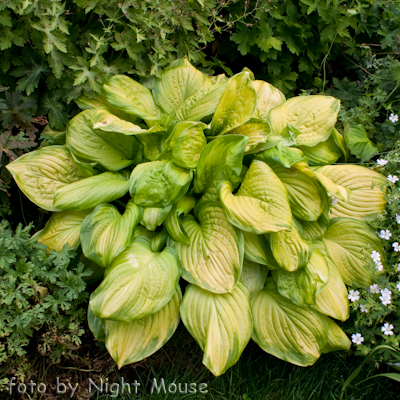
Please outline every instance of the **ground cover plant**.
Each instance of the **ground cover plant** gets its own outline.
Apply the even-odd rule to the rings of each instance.
[[[370,256],[373,252],[380,254],[379,271],[388,268],[382,244],[375,232],[362,220],[385,210],[387,179],[380,174],[362,166],[331,164],[348,156],[345,140],[335,128],[340,102],[332,96],[301,96],[286,100],[282,92],[265,82],[256,80],[248,68],[228,79],[223,75],[211,77],[194,68],[184,57],[163,70],[160,78],[149,79],[145,87],[126,76],[116,75],[103,85],[102,95],[91,99],[82,96],[77,102],[83,110],[68,123],[64,145],[50,145],[23,156],[7,166],[22,191],[37,205],[54,213],[44,228],[33,236],[50,249],[59,250],[66,244],[76,249],[81,246],[85,263],[97,274],[104,274],[104,279],[92,294],[88,314],[90,328],[97,339],[103,341],[119,367],[144,359],[163,346],[175,332],[180,318],[204,352],[203,363],[216,377],[235,364],[251,338],[266,352],[297,365],[312,365],[323,353],[350,347],[350,340],[333,319],[344,321],[350,316],[346,284],[356,288],[371,285],[376,268]],[[183,299],[180,284],[185,286]]]

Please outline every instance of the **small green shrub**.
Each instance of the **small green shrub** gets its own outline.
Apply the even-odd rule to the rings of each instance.
[[[85,269],[83,263],[73,267],[69,265],[76,254],[65,246],[60,253],[53,250],[46,252],[46,246],[30,238],[31,224],[25,227],[19,225],[14,233],[4,218],[0,223],[0,362],[3,374],[8,374],[13,368],[15,374],[23,377],[25,373],[24,368],[28,366],[27,359],[29,350],[36,347],[39,354],[48,358],[50,363],[59,363],[62,357],[73,357],[73,351],[79,347],[83,333],[82,324],[86,317],[86,307],[88,295],[85,291],[86,285],[85,280],[92,272]],[[2,206],[2,214],[7,214],[7,207]]]

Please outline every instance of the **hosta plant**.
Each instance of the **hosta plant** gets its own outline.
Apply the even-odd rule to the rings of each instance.
[[[66,243],[83,251],[82,261],[104,279],[91,296],[88,314],[89,325],[95,337],[103,341],[119,367],[141,360],[158,350],[173,334],[181,320],[204,352],[203,364],[215,375],[221,375],[237,361],[251,338],[266,352],[297,365],[313,365],[323,352],[350,348],[350,341],[334,320],[344,321],[350,316],[346,285],[365,287],[373,281],[368,267],[372,250],[384,254],[379,238],[363,219],[385,209],[385,178],[377,172],[357,165],[332,164],[348,155],[343,137],[335,128],[340,102],[330,96],[301,96],[286,100],[281,92],[266,82],[255,80],[248,68],[228,79],[223,75],[211,77],[194,68],[186,59],[179,59],[164,70],[160,78],[145,81],[145,86],[126,76],[113,76],[103,87],[102,95],[95,98],[79,98],[78,103],[83,110],[68,123],[65,145],[47,146],[23,156],[8,166],[19,187],[37,205],[54,213],[36,238],[50,249],[61,249]]]

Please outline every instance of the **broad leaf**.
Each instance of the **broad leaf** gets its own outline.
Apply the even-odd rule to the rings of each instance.
[[[257,106],[258,114],[261,119],[266,119],[270,110],[284,103],[286,99],[284,95],[281,91],[270,84],[264,81],[260,80],[254,80],[252,83],[257,93]]]
[[[96,340],[103,342],[105,341],[105,320],[95,316],[92,311],[92,310],[89,304],[88,309],[87,316],[89,329],[90,329],[92,333]]]
[[[346,144],[351,154],[359,158],[361,162],[369,161],[373,157],[379,153],[379,151],[372,141],[368,137],[368,135],[363,125],[358,124],[356,125],[352,125],[349,130],[345,134],[345,138]]]
[[[259,291],[251,300],[251,304],[254,321],[254,329],[252,338],[264,351],[290,363],[301,366],[308,366],[314,364],[320,356],[322,351],[326,344],[328,339],[328,326],[327,317],[313,310],[309,307],[301,307],[294,304],[289,300],[279,294],[272,279],[267,279],[267,283],[263,290]]]
[[[52,146],[42,148],[26,154],[6,166],[12,175],[21,190],[32,202],[46,210],[51,211],[61,211],[55,207],[53,205],[54,194],[57,189],[82,179],[90,177],[93,173],[89,165],[75,163],[68,148],[64,146]]]
[[[47,246],[48,251],[53,250],[61,252],[64,245],[68,244],[68,247],[72,247],[76,250],[80,243],[80,232],[83,220],[92,210],[86,210],[84,211],[64,211],[53,213],[43,229],[34,234],[31,239],[33,240],[37,240]]]
[[[94,315],[99,317],[128,323],[145,317],[158,311],[168,303],[176,291],[176,287],[181,274],[180,262],[175,251],[168,247],[161,252],[153,252],[150,248],[150,241],[143,237],[137,237],[134,242],[116,257],[108,268],[104,279],[98,288],[93,292],[90,302]]]
[[[185,326],[204,352],[203,363],[215,376],[219,376],[238,361],[251,336],[253,328],[253,320],[251,312],[249,291],[240,280],[231,293],[221,294],[211,293],[194,285],[188,285],[181,305],[181,317]]]
[[[278,145],[270,149],[260,152],[256,154],[256,159],[258,159],[266,162],[273,161],[279,163],[286,168],[290,168],[292,165],[306,160],[305,156],[301,150],[293,147],[287,147],[280,142]]]
[[[80,235],[83,253],[88,258],[104,268],[107,268],[115,257],[123,251],[134,240],[134,231],[143,214],[143,210],[137,206],[130,200],[127,204],[124,214],[122,216],[116,207],[110,204],[102,204],[98,206],[87,216],[83,222]]]
[[[265,236],[243,231],[244,243],[244,255],[246,259],[255,263],[265,265],[271,270],[275,269],[280,268],[273,256],[270,246]]]
[[[54,207],[58,209],[67,210],[65,209],[81,210],[93,208],[103,203],[107,203],[115,200],[125,195],[129,189],[129,171],[121,171],[119,172],[107,172],[84,179],[67,185],[60,188],[55,191],[54,200]]]
[[[245,259],[243,263],[241,279],[245,284],[249,291],[250,297],[254,295],[263,288],[268,274],[268,268],[264,265],[259,264],[249,261]]]
[[[242,232],[228,222],[220,203],[209,201],[205,201],[198,204],[194,210],[199,222],[189,215],[183,220],[182,225],[190,241],[189,245],[183,243],[171,241],[171,245],[176,249],[183,267],[182,277],[186,280],[214,293],[224,293],[231,292],[236,285],[240,277],[243,262],[244,244]]]
[[[327,318],[328,330],[328,340],[325,346],[322,350],[322,353],[327,353],[333,351],[346,350],[346,351],[350,350],[351,344],[350,340],[342,329],[333,321],[329,318]]]
[[[170,212],[172,208],[171,204],[170,206],[164,207],[145,207],[144,210],[142,219],[139,224],[143,225],[147,230],[154,232],[156,228],[162,224]]]
[[[335,143],[331,135],[328,139],[315,145],[311,147],[305,146],[300,146],[298,147],[303,153],[306,158],[307,158],[309,165],[321,165],[332,164],[336,162],[343,155],[342,151]]]

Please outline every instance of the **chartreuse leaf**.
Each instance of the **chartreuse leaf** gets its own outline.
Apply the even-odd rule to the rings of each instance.
[[[198,91],[190,97],[186,99],[176,111],[175,116],[178,121],[199,121],[205,117],[213,114],[215,111],[226,86],[227,82],[223,81],[212,85]]]
[[[284,168],[281,164],[270,161],[268,163],[274,172],[282,182],[287,191],[292,212],[294,216],[300,219],[308,221],[316,221],[322,213],[328,202],[326,191],[319,181],[305,164],[301,163],[294,165],[290,168]]]
[[[224,293],[231,292],[236,285],[240,277],[243,262],[244,244],[242,232],[230,224],[225,215],[220,203],[211,201],[203,201],[198,204],[194,211],[199,223],[189,214],[183,221],[182,225],[190,241],[189,245],[171,240],[171,245],[176,249],[183,267],[182,277],[186,280],[214,293]]]
[[[279,266],[283,269],[289,272],[293,272],[306,266],[310,261],[313,252],[313,248],[311,244],[306,242],[300,235],[299,228],[295,222],[293,222],[291,231],[281,231],[268,234],[267,236],[273,256]]]
[[[169,237],[168,233],[164,227],[162,230],[157,232],[155,236],[151,239],[151,250],[154,252],[158,252],[162,250],[164,248]]]
[[[310,241],[318,241],[322,240],[324,232],[325,232],[326,228],[326,224],[320,219],[316,220],[318,221],[298,221],[301,226],[304,239]]]
[[[167,114],[169,114],[178,109],[183,105],[186,100],[202,89],[206,89],[212,85],[211,80],[208,76],[195,68],[185,57],[177,60],[173,62],[166,68],[162,71],[161,78],[155,81],[153,91],[155,100]]]
[[[339,270],[344,282],[348,285],[354,285],[360,287],[365,287],[372,284],[373,277],[371,272],[366,267],[371,259],[370,256],[374,249],[383,256],[384,250],[381,242],[375,231],[364,222],[351,218],[333,218],[324,234],[324,242],[326,246],[328,254]]]
[[[238,361],[251,336],[253,328],[253,320],[251,312],[249,291],[240,280],[231,293],[221,294],[211,293],[195,285],[187,285],[180,309],[181,317],[185,326],[204,352],[203,363],[216,377],[221,375]]]
[[[316,177],[325,188],[329,195],[333,198],[339,199],[343,201],[348,201],[350,195],[350,191],[345,187],[337,184],[335,183],[325,175],[319,172],[318,171],[318,170],[314,168],[310,168],[310,169]]]
[[[265,120],[252,118],[247,122],[240,126],[230,131],[229,134],[236,134],[245,136],[250,137],[246,147],[245,152],[251,152],[261,143],[266,143],[267,139],[270,134],[270,127],[268,121]]]
[[[346,350],[350,350],[351,344],[350,340],[342,329],[333,321],[329,318],[326,318],[328,326],[328,340],[325,346],[322,350],[322,353],[327,353],[333,351]]]
[[[175,124],[170,133],[163,146],[163,150],[160,158],[168,158],[170,157],[175,164],[183,168],[193,169],[196,168],[198,161],[203,150],[207,143],[206,139],[202,130],[205,129],[206,125],[200,122],[189,122],[182,122]]]
[[[244,152],[249,139],[241,135],[225,135],[209,142],[201,154],[197,167],[193,191],[195,193],[203,193],[203,197],[212,200],[219,200],[219,193],[218,189],[221,183],[227,181],[231,183],[234,189],[238,186],[241,180],[242,164]]]
[[[243,264],[242,270],[241,279],[246,285],[249,291],[251,297],[263,288],[268,274],[268,268],[264,265],[258,264],[248,260],[244,259]]]
[[[61,251],[64,245],[68,243],[68,246],[77,249],[80,243],[80,232],[83,220],[92,210],[86,210],[84,211],[64,211],[53,213],[43,229],[32,236],[32,240],[37,240],[47,246],[48,251],[52,250]]]
[[[345,285],[338,269],[334,262],[330,258],[327,253],[324,243],[320,242],[314,242],[314,248],[319,250],[326,260],[329,268],[329,280],[327,284],[317,296],[315,305],[312,305],[312,308],[330,317],[343,321],[347,320],[349,317],[349,301],[347,297],[348,293]]]
[[[158,350],[170,339],[178,327],[179,321],[179,308],[182,297],[181,291],[178,285],[175,293],[167,304],[158,311],[146,317],[128,323],[110,320],[105,320],[105,330],[106,334],[105,341],[106,348],[113,359],[117,364],[119,368],[132,363],[145,359]]]
[[[106,98],[107,102],[116,108],[124,112],[141,118],[142,119],[151,121],[161,119],[163,113],[160,107],[158,107],[154,100],[150,90],[127,76],[121,75],[114,75],[107,83],[103,85],[103,93]]]
[[[306,158],[307,158],[309,165],[323,165],[335,163],[343,154],[341,149],[336,145],[331,135],[328,139],[315,145],[310,147],[306,146],[297,146],[303,153]]]
[[[132,172],[130,180],[130,193],[136,204],[145,207],[166,207],[171,205],[185,195],[192,179],[193,172],[175,165],[174,163],[165,160],[138,164]]]
[[[265,265],[271,270],[275,269],[280,268],[273,256],[271,249],[265,235],[259,235],[249,232],[243,231],[244,243],[244,255],[246,259],[255,263]]]
[[[348,165],[336,165],[320,167],[314,170],[326,176],[336,184],[345,187],[349,192],[348,200],[344,201],[339,198],[336,204],[331,208],[331,215],[335,217],[350,217],[358,219],[363,219],[368,216],[376,214],[384,210],[386,206],[386,201],[385,197],[386,191],[386,178],[382,175],[365,167],[346,164]]]
[[[16,160],[5,166],[12,175],[21,190],[32,202],[46,210],[51,211],[60,211],[60,209],[55,208],[53,204],[54,194],[57,189],[69,184],[94,175],[89,165],[79,164],[74,161],[68,148],[64,146],[48,146],[23,155]]]
[[[90,306],[89,304],[88,309],[87,316],[89,329],[90,329],[92,333],[96,340],[103,342],[105,341],[105,320],[98,317],[94,315]]]
[[[334,128],[331,135],[336,145],[341,149],[343,157],[344,157],[344,161],[347,162],[349,155],[349,151],[347,147],[346,146],[345,138],[343,136],[336,128]]]
[[[277,145],[270,149],[260,152],[256,154],[256,158],[265,162],[274,161],[281,164],[286,168],[290,168],[293,164],[307,160],[301,150],[293,147],[289,147],[285,146],[281,141]]]
[[[259,118],[266,119],[270,110],[284,103],[286,99],[284,95],[281,91],[270,84],[264,81],[260,80],[254,80],[252,83],[256,91],[257,95],[257,107]]]
[[[377,148],[369,138],[364,126],[360,124],[356,124],[351,126],[349,130],[345,134],[345,141],[350,153],[354,155],[359,158],[361,162],[369,161],[373,157],[379,153],[379,151]]]
[[[74,100],[75,102],[81,110],[85,110],[95,108],[106,108],[110,107],[110,105],[106,100],[104,96],[96,93],[94,97],[92,98],[86,97],[88,96],[83,96],[83,95],[78,98]]]
[[[141,236],[146,238],[150,240],[156,235],[156,232],[153,232],[148,230],[144,227],[140,225],[137,225],[134,231],[134,236],[135,240],[136,238]]]
[[[161,225],[164,221],[170,212],[172,208],[171,204],[170,206],[164,207],[145,207],[144,210],[142,219],[140,222],[140,224],[150,231],[155,231],[157,227]]]
[[[269,112],[268,119],[271,125],[272,133],[278,135],[282,134],[281,133],[288,124],[297,129],[296,138],[296,142],[298,146],[307,146],[311,147],[328,139],[335,125],[340,106],[340,101],[330,96],[313,95],[311,96],[300,96],[291,98],[282,104],[274,108]]]
[[[196,201],[194,197],[189,195],[186,195],[172,206],[172,210],[171,211],[166,218],[164,225],[173,240],[188,245],[190,244],[190,240],[183,226],[181,219],[179,218],[182,214],[186,216],[194,207]]]
[[[83,253],[88,258],[104,268],[108,267],[113,259],[125,249],[134,240],[134,229],[141,219],[143,214],[142,208],[135,205],[131,199],[127,204],[124,214],[122,216],[116,207],[110,204],[103,204],[99,205],[87,216],[83,222],[80,235]]]
[[[128,136],[115,132],[104,132],[100,130],[92,129],[92,122],[96,109],[90,109],[81,112],[72,119],[67,126],[66,143],[75,157],[80,161],[87,162],[96,162],[111,171],[117,171],[122,169],[133,163],[140,162],[142,155],[142,147],[136,138],[132,136]]]
[[[251,299],[251,304],[254,321],[254,327],[252,338],[264,351],[290,363],[301,366],[308,366],[314,364],[320,356],[322,351],[326,344],[328,339],[328,326],[327,317],[313,310],[309,307],[301,307],[294,304],[291,301],[279,294],[275,284],[272,279],[268,278],[266,286]]]
[[[114,259],[106,272],[105,277],[100,285],[93,293],[90,302],[94,315],[106,319],[110,319],[129,323],[135,320],[143,318],[158,311],[168,303],[176,291],[176,287],[181,273],[180,263],[177,253],[172,249],[168,247],[161,252],[153,252],[150,248],[150,240],[143,237],[139,237]]]
[[[316,297],[327,284],[329,279],[329,271],[327,262],[322,254],[315,248],[308,263],[305,267],[293,272],[291,272],[281,269],[272,271],[272,276],[276,284],[278,292],[283,296],[290,300],[295,304],[299,306],[306,306],[316,304]]]
[[[164,132],[156,132],[154,133],[137,135],[136,137],[138,141],[142,144],[143,148],[143,154],[145,158],[151,161],[156,161],[160,157],[162,150],[162,144],[163,140]]]
[[[129,171],[121,171],[119,172],[107,172],[74,182],[60,188],[55,191],[54,200],[54,208],[65,210],[67,209],[82,210],[96,207],[97,205],[113,201],[125,195],[129,189]]]
[[[95,109],[93,116],[93,129],[99,129],[106,132],[116,132],[121,133],[125,135],[138,135],[148,133],[146,134],[153,133],[164,129],[158,124],[153,125],[150,129],[146,129],[118,117],[110,112],[104,108]]]
[[[242,72],[235,75],[229,79],[214,114],[211,126],[210,136],[219,136],[232,130],[250,120],[250,119],[255,113],[257,105],[257,94],[252,84],[249,72]]]
[[[292,218],[287,193],[285,187],[269,166],[262,161],[254,160],[246,173],[243,181],[236,195],[232,195],[233,188],[229,181],[220,186],[220,198],[229,221],[242,230],[259,234],[291,229]]]

